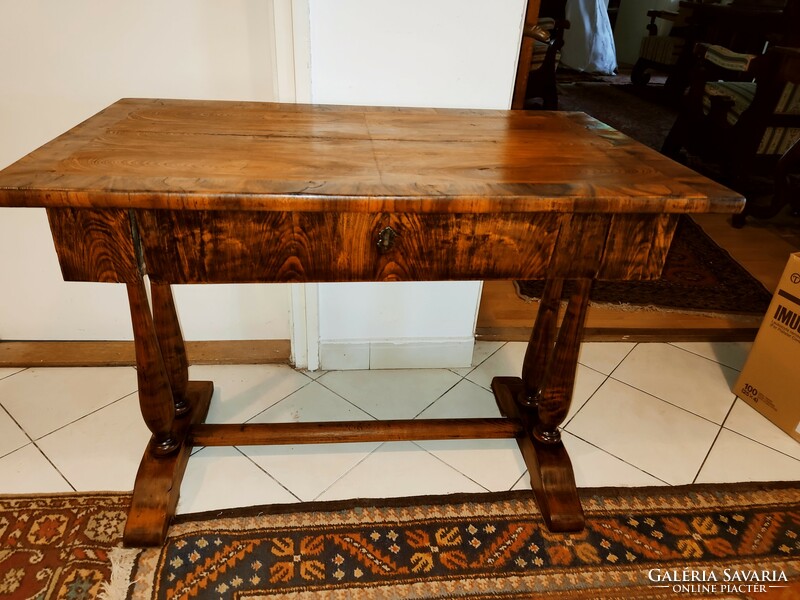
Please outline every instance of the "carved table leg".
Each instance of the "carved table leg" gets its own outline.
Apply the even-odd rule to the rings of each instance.
[[[156,284],[152,288],[153,312],[148,303],[144,282],[141,277],[137,281],[127,284],[135,339],[140,407],[146,424],[154,435],[145,451],[137,473],[132,500],[123,538],[125,545],[132,546],[156,545],[162,543],[168,526],[176,508],[181,482],[192,446],[187,437],[191,425],[204,422],[213,390],[211,382],[188,382],[188,369],[183,342],[169,286]],[[179,411],[184,416],[175,419]]]
[[[181,416],[187,413],[190,409],[186,396],[186,392],[188,381],[188,365],[184,343],[170,287],[168,284],[159,284],[151,283],[151,291],[153,320],[162,356],[172,392],[175,407],[176,415]]]
[[[517,439],[531,478],[531,485],[548,528],[553,531],[577,531],[584,527],[584,517],[577,491],[571,463],[560,437],[559,426],[567,415],[572,395],[580,343],[592,280],[588,279],[576,280],[576,289],[570,300],[556,340],[555,331],[562,288],[561,280],[549,280],[546,285],[523,366],[522,378],[500,377],[493,378],[492,387],[501,410],[507,416],[521,421],[526,435]]]

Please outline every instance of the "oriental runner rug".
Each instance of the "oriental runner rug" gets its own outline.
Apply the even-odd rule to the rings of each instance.
[[[72,494],[26,497],[0,496],[0,598],[24,599],[281,598],[466,598],[479,599],[546,598],[569,599],[644,598],[796,598],[800,596],[800,482],[639,488],[606,488],[580,490],[588,521],[584,532],[557,535],[547,531],[530,492],[517,492],[268,506],[180,516],[171,528],[164,546],[148,549],[120,547],[129,494]]]
[[[764,315],[770,303],[772,294],[732,258],[728,252],[718,246],[690,217],[682,216],[679,221],[661,278],[653,281],[630,282],[610,281],[596,281],[593,285],[590,302],[612,308],[617,307],[623,310],[667,310],[676,312],[739,315]],[[545,281],[515,281],[519,296],[528,301],[540,299]],[[565,294],[571,291],[568,283],[565,287]]]

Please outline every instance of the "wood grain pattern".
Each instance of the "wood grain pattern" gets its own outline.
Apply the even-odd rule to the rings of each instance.
[[[64,279],[68,281],[119,282],[135,282],[139,275],[133,241],[131,235],[131,226],[128,212],[123,210],[87,210],[68,208],[49,208],[47,214]]]
[[[227,424],[200,424],[191,428],[190,434],[193,444],[200,446],[315,444],[322,443],[355,443],[375,441],[474,439],[499,439],[515,437],[524,433],[519,422],[508,419],[469,418],[465,419],[431,419],[290,423],[248,423],[239,425]]]
[[[739,212],[744,204],[741,196],[692,172],[582,113],[433,109],[370,108],[211,101],[124,99],[0,172],[0,206],[53,206],[201,210],[484,213],[553,211],[658,213],[665,212]]]
[[[150,446],[146,449],[137,472],[132,499],[125,524],[123,539],[125,545],[135,547],[160,545],[163,541],[172,517],[174,516],[180,493],[180,483],[187,466],[192,447],[188,437],[191,426],[203,422],[206,418],[213,392],[213,383],[205,381],[193,381],[187,385],[187,403],[191,408],[191,413],[178,420],[174,435],[179,442],[177,450],[168,455],[155,454]]]
[[[186,392],[189,379],[187,354],[171,290],[169,284],[161,284],[151,283],[151,294],[153,325],[158,334],[158,342],[171,390],[177,417],[186,414],[190,409]]]
[[[167,368],[164,362],[143,279],[140,277],[137,281],[127,284],[127,288],[135,342],[139,404],[143,419],[152,434],[149,450],[158,455],[167,455],[173,453],[180,445],[180,440],[176,435],[174,427],[176,414],[176,409]]]
[[[457,280],[562,277],[594,277],[631,280],[652,279],[659,277],[677,220],[671,215],[626,215],[535,213],[473,214],[365,213],[287,213],[227,211],[137,211],[136,215],[147,271],[153,282],[206,283]],[[391,249],[382,253],[377,247],[378,233],[388,226],[397,234]],[[570,251],[580,245],[581,253]]]
[[[508,418],[520,422],[526,434],[517,437],[517,442],[528,470],[531,486],[547,527],[553,532],[568,532],[582,530],[585,523],[583,511],[577,492],[572,465],[565,448],[560,440],[544,443],[531,434],[537,423],[536,409],[521,406],[516,400],[525,394],[521,378],[511,377],[495,377],[492,381],[492,389],[502,414]]]
[[[585,317],[592,282],[590,278],[577,279],[574,293],[570,296],[564,317],[558,332],[555,344],[547,361],[547,370],[544,374],[536,397],[538,418],[533,434],[536,439],[545,443],[558,441],[560,437],[559,428],[566,417],[571,403]]]
[[[545,380],[555,341],[563,287],[563,279],[557,278],[550,278],[545,283],[543,295],[530,336],[523,361],[521,376],[523,387],[524,395],[516,400],[521,404],[528,407],[534,407]]]
[[[99,367],[136,365],[134,341],[0,341],[0,368],[17,367],[65,367],[88,366]],[[289,364],[291,353],[290,340],[249,340],[189,341],[185,343],[188,363],[196,365],[205,364]]]

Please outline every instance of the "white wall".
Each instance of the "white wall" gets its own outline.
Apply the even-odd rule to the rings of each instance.
[[[511,101],[525,5],[525,0],[313,0],[309,1],[311,34],[311,96],[315,103],[451,107],[508,108]],[[458,366],[470,363],[481,284],[477,282],[434,283],[326,284],[319,285],[319,330],[322,368],[368,368],[410,366]]]
[[[272,0],[103,0],[0,0],[0,168],[10,163],[121,97],[169,97],[253,100],[276,100],[277,73]],[[62,283],[44,212],[38,209],[0,210],[0,339],[131,339],[125,289],[119,284]],[[178,309],[187,339],[288,339],[289,291],[285,285],[176,287]]]
[[[232,0],[110,1],[0,0],[0,166],[4,166],[120,97],[139,96],[300,101],[335,103],[501,108],[510,106],[525,0]],[[348,361],[348,345],[361,353],[358,366],[401,366],[405,353],[380,352],[388,347],[434,349],[433,356],[415,351],[413,360],[425,360],[426,367],[469,362],[480,290],[478,282],[367,284],[293,286],[296,311],[309,313],[290,333],[287,286],[214,286],[175,288],[180,316],[187,339],[307,338],[310,352],[334,348],[333,361]],[[131,337],[124,288],[112,284],[62,283],[42,210],[15,209],[0,211],[0,339],[127,339]],[[276,41],[269,38],[274,18],[281,22]]]

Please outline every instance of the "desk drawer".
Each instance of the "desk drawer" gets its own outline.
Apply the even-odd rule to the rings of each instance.
[[[293,213],[221,211],[184,211],[136,210],[137,227],[149,276],[156,282],[195,283],[508,279],[531,279],[554,275],[566,277],[599,277],[611,279],[651,279],[659,276],[677,217],[666,215],[628,215],[541,213],[472,214],[404,213],[383,214],[315,212]]]

